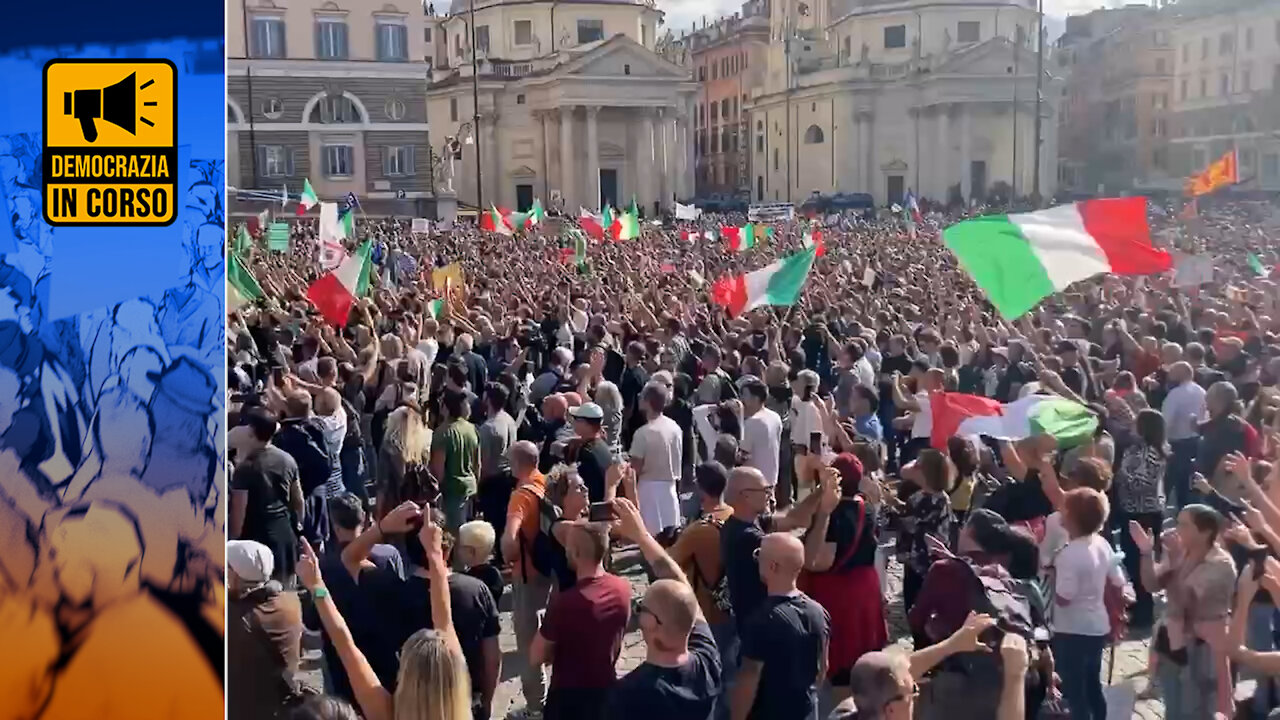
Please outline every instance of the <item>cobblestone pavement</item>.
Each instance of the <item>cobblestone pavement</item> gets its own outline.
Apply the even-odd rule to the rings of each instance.
[[[1163,720],[1164,706],[1157,698],[1145,697],[1148,689],[1147,657],[1149,641],[1144,638],[1135,638],[1119,644],[1115,650],[1113,686],[1107,697],[1138,696],[1132,713],[1126,714],[1121,708],[1125,703],[1113,702],[1109,720]],[[494,698],[493,720],[500,720],[525,706],[518,675],[525,665],[524,657],[517,652],[508,593],[502,602],[500,646],[503,653],[502,678]],[[892,649],[903,652],[910,652],[911,640],[901,605],[901,567],[892,560],[889,567],[890,604],[888,617]],[[615,554],[616,571],[631,581],[635,596],[642,596],[648,585],[645,574],[639,569],[637,552],[630,550]],[[634,627],[625,636],[622,652],[617,665],[619,673],[626,673],[643,662],[645,649],[639,630]],[[310,683],[321,688],[319,634],[308,633],[304,641],[304,667]],[[831,706],[824,696],[823,718]],[[1108,658],[1104,658],[1104,681],[1106,676]]]

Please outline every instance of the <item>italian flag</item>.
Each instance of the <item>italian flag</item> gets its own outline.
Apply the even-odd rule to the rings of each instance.
[[[513,228],[506,215],[497,208],[491,205],[491,209],[480,216],[480,228],[486,231],[493,232],[504,235],[513,235]]]
[[[721,235],[727,242],[731,251],[739,253],[756,246],[761,241],[772,237],[773,231],[771,227],[763,227],[757,224],[751,223],[743,226],[724,226],[721,230]]]
[[[984,397],[954,392],[935,392],[930,395],[930,411],[932,424],[931,443],[937,449],[945,450],[948,439],[953,436],[968,437],[984,436],[1006,440],[1017,440],[1046,433],[1056,438],[1060,447],[1071,447],[1083,443],[1093,435],[1098,425],[1098,418],[1085,406],[1055,395],[1030,395],[1007,405]]]
[[[354,255],[349,256],[335,269],[325,274],[312,283],[308,289],[306,296],[329,323],[337,327],[345,327],[351,308],[357,299],[367,293],[369,287],[372,268],[371,253],[371,243],[367,240]]]
[[[1247,264],[1251,271],[1258,277],[1266,277],[1270,274],[1267,269],[1263,264],[1259,256],[1253,253],[1249,253],[1247,256]]]
[[[806,233],[803,238],[803,244],[806,249],[812,247],[816,249],[816,257],[823,257],[825,254],[825,244],[823,238],[823,234],[820,230]]]
[[[811,247],[796,254],[744,275],[722,278],[713,285],[711,292],[712,301],[726,308],[734,316],[761,306],[789,306],[795,304],[800,296],[816,256],[816,248]]]
[[[594,240],[601,241],[605,238],[605,231],[607,226],[603,222],[603,218],[592,213],[584,208],[580,207],[579,226],[589,236]]]
[[[614,230],[613,238],[617,240],[630,240],[638,238],[640,234],[640,228],[639,219],[637,215],[631,212],[625,212],[616,218],[615,222],[610,228]]]
[[[258,299],[263,296],[263,291],[253,275],[242,263],[238,255],[233,253],[228,257],[227,274],[228,295],[227,300],[228,311],[234,311]]]
[[[318,198],[309,182],[309,179],[304,179],[304,186],[300,198],[300,203],[296,213],[299,216],[305,215],[308,210],[319,203]]]
[[[1040,300],[1068,287],[1072,283],[1103,273],[1142,275],[1169,271],[1174,264],[1170,254],[1152,246],[1146,215],[1146,198],[1132,197],[1079,202],[1029,213],[985,216],[955,224],[943,231],[943,240],[1005,319],[1014,320],[1033,308]]]
[[[439,319],[444,309],[445,299],[436,299],[431,301],[427,305],[427,311],[433,319]]]

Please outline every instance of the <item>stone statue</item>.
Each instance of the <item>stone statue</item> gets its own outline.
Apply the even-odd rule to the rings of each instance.
[[[944,27],[943,36],[943,47],[944,51],[949,50],[950,45],[952,40],[951,35],[948,28]]]

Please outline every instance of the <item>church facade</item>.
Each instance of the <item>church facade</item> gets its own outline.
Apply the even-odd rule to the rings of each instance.
[[[696,88],[688,70],[671,63],[655,52],[660,13],[652,4],[632,2],[486,2],[474,7],[477,74],[473,76],[471,7],[459,0],[437,24],[443,59],[437,59],[426,94],[434,145],[455,138],[462,154],[447,153],[439,186],[454,193],[460,203],[524,209],[537,197],[546,205],[576,213],[579,206],[594,210],[605,202],[622,207],[634,200],[649,213],[693,194],[692,121]]]
[[[1036,45],[1037,14],[1034,0],[999,0],[979,3],[962,0],[857,1],[810,4],[801,0],[775,0],[769,14],[773,38],[766,81],[751,97],[752,200],[801,202],[812,194],[869,193],[878,205],[901,201],[907,192],[937,201],[966,202],[1032,194],[1035,184]],[[1063,86],[1046,56],[1041,109],[1039,192],[1045,198],[1054,194],[1057,180],[1057,110]]]

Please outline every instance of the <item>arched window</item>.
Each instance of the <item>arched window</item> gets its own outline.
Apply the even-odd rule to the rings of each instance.
[[[314,107],[308,120],[313,123],[326,124],[347,124],[364,122],[363,114],[353,101],[344,95],[338,94],[330,94],[320,100]]]
[[[822,144],[824,141],[824,134],[821,128],[816,125],[812,125],[805,131],[804,140],[804,144]]]

